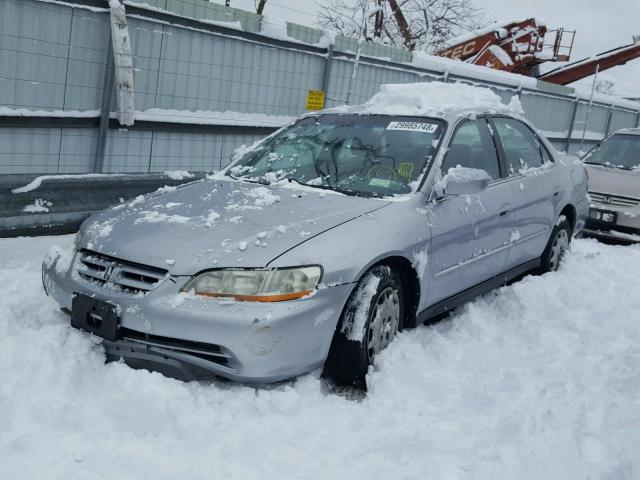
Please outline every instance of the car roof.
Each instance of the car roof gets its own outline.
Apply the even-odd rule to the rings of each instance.
[[[374,108],[370,108],[365,112],[359,112],[355,109],[351,110],[332,108],[314,112],[306,113],[303,117],[309,116],[330,115],[350,115],[373,116],[381,115],[393,117],[416,117],[444,119],[450,121],[462,117],[467,117],[471,115],[489,115],[512,116],[517,118],[521,118],[519,115],[505,105],[504,109],[487,108],[482,106],[476,107],[455,108],[442,112],[432,112],[421,114],[417,114],[412,112],[402,113],[398,112],[391,113],[382,109],[378,111]]]

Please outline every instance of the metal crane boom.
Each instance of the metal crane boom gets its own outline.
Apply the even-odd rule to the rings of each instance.
[[[547,72],[539,77],[542,80],[562,85],[566,85],[594,74],[597,68],[601,71],[611,68],[618,65],[622,65],[633,59],[640,57],[640,42],[613,49],[591,57],[567,64]]]

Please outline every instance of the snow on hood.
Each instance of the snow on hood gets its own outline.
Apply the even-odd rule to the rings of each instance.
[[[327,113],[364,113],[397,115],[438,116],[458,111],[471,109],[513,113],[522,115],[524,112],[518,99],[515,95],[509,104],[503,103],[500,97],[488,88],[472,86],[460,83],[451,83],[429,82],[427,83],[399,84],[385,84],[381,86],[380,91],[364,104],[356,106],[341,106],[326,110]]]
[[[166,269],[176,275],[191,275],[204,269],[220,267],[263,267],[283,253],[301,243],[331,228],[389,204],[383,200],[328,193],[322,190],[298,189],[282,186],[253,184],[216,178],[199,181],[180,187],[164,187],[158,192],[139,197],[93,216],[82,225],[80,247],[127,260]]]

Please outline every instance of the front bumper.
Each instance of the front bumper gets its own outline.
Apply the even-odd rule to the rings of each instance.
[[[607,225],[595,222],[588,222],[582,232],[584,236],[620,243],[640,243],[640,229],[634,229],[627,227],[623,227]]]
[[[590,212],[607,213],[611,213],[615,214],[615,222],[607,222],[589,217],[583,230],[583,235],[600,239],[622,243],[633,243],[640,242],[640,208],[636,207],[630,207],[626,208],[615,205],[595,202],[591,202]]]
[[[131,295],[106,289],[74,275],[75,258],[69,269],[57,268],[58,258],[49,258],[43,264],[43,284],[47,294],[53,297],[61,306],[70,311],[74,293],[80,293],[119,305],[119,336],[115,342],[102,340],[108,360],[122,359],[133,367],[157,371],[172,377],[188,380],[219,376],[246,383],[267,383],[297,376],[322,366],[327,356],[333,335],[343,307],[352,289],[352,283],[320,289],[314,295],[293,301],[270,303],[239,302],[207,298],[178,292],[188,277],[169,277],[146,295]]]

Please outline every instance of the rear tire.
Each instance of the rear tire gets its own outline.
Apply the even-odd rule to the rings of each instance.
[[[333,338],[329,354],[324,369],[324,375],[330,378],[335,384],[353,386],[366,390],[366,376],[369,366],[373,364],[376,355],[389,345],[403,325],[404,315],[404,302],[401,276],[387,265],[380,265],[372,268],[361,278],[346,304]]]
[[[541,257],[541,265],[537,273],[541,274],[557,270],[563,259],[566,252],[570,247],[572,228],[567,219],[564,218],[557,223],[552,231],[549,241]]]

